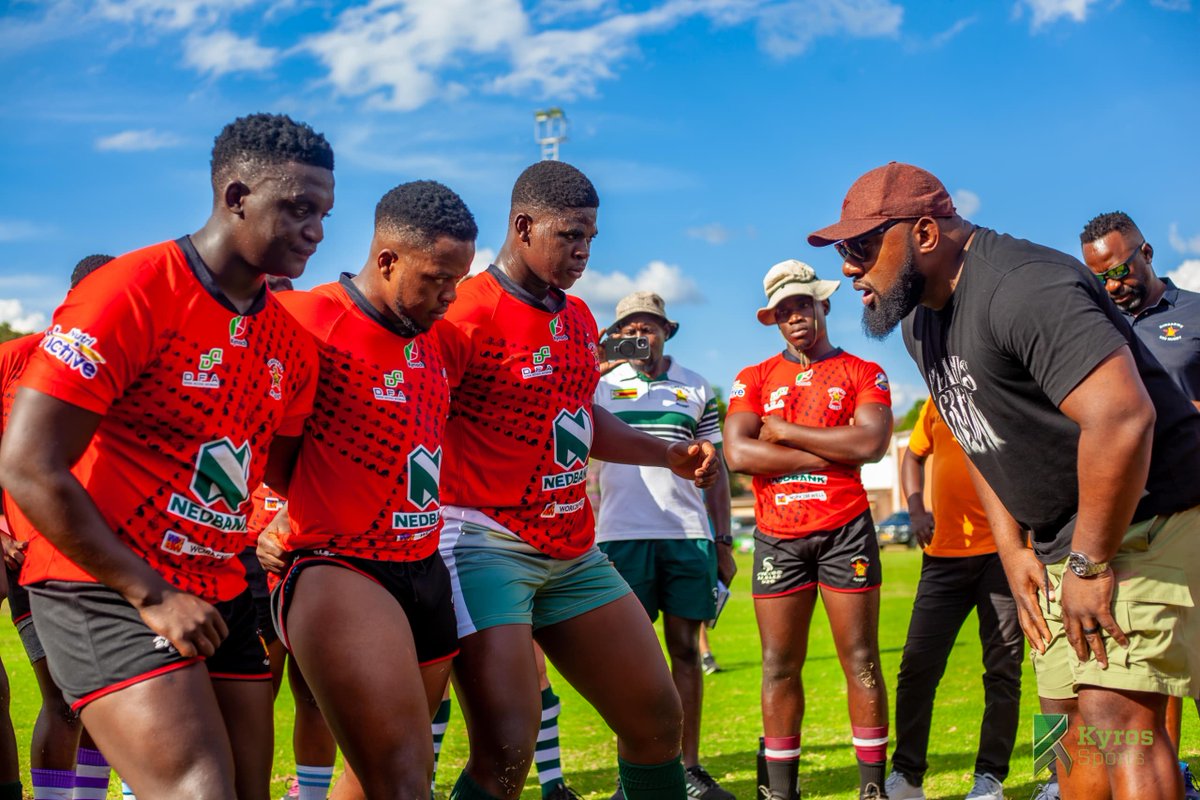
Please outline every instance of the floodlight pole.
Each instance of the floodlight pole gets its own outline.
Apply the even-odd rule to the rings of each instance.
[[[568,121],[563,110],[557,106],[548,109],[535,111],[535,141],[541,146],[542,160],[559,160],[559,147],[560,143],[567,140]]]

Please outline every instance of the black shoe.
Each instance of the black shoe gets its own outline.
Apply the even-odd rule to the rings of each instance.
[[[887,800],[888,796],[884,788],[876,783],[869,783],[860,791],[860,800]]]
[[[721,787],[715,779],[699,764],[685,769],[685,780],[687,796],[696,800],[736,800],[734,795]]]
[[[569,787],[564,783],[558,783],[552,791],[543,798],[543,800],[582,800],[581,796],[574,790]]]
[[[625,796],[619,779],[618,777],[616,790],[612,796],[611,796],[610,800],[625,800]]]

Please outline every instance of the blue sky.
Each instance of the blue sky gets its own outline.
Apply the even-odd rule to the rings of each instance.
[[[834,253],[807,247],[805,234],[836,219],[843,192],[858,174],[893,159],[920,164],[941,177],[971,220],[1075,253],[1079,228],[1093,214],[1119,208],[1132,214],[1156,249],[1155,267],[1200,287],[1200,13],[1191,0],[1011,0],[1000,2],[861,0],[380,0],[336,4],[304,0],[0,0],[0,175],[0,318],[27,327],[43,324],[64,291],[72,264],[90,252],[117,253],[193,231],[209,212],[208,158],[213,136],[233,117],[256,111],[285,111],[326,133],[337,152],[337,200],[325,238],[300,285],[304,288],[359,268],[366,258],[374,204],[383,192],[402,181],[433,177],[459,191],[479,220],[481,254],[493,253],[502,241],[511,181],[539,155],[532,136],[534,109],[561,104],[572,122],[561,157],[585,170],[601,191],[600,234],[579,292],[606,323],[620,294],[638,287],[658,290],[683,328],[668,351],[718,384],[780,348],[778,333],[755,322],[764,271],[785,257],[809,261],[823,277],[841,277]],[[847,282],[832,299],[831,336],[835,344],[885,365],[904,407],[924,390],[897,336],[879,344],[861,335],[859,299]]]

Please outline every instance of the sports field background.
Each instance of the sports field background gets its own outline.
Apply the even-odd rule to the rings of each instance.
[[[741,800],[754,799],[755,751],[760,732],[758,643],[749,591],[750,555],[739,553],[733,595],[710,639],[723,672],[707,677],[701,759],[712,774]],[[858,776],[850,739],[843,678],[821,608],[817,609],[804,677],[807,699],[801,766],[803,798],[856,798]],[[972,616],[963,628],[940,687],[934,715],[930,752],[931,769],[924,786],[928,798],[962,798],[970,787],[975,745],[982,709],[981,667],[976,618]],[[591,800],[609,797],[615,787],[615,740],[598,716],[551,670],[551,679],[563,705],[560,728],[564,767],[569,785]],[[920,551],[890,548],[883,554],[884,578],[880,634],[882,662],[893,716],[895,680],[920,567]],[[14,628],[0,625],[0,651],[12,685],[12,715],[21,752],[25,786],[29,787],[26,758],[30,733],[39,703],[36,685]],[[1021,727],[1005,796],[1027,800],[1038,783],[1031,774],[1030,744],[1032,717],[1037,708],[1032,671],[1027,659],[1023,685]],[[280,798],[293,768],[290,739],[293,704],[285,686],[276,706],[276,756],[273,795]],[[439,767],[438,796],[446,795],[466,757],[466,736],[458,707],[454,708]],[[1183,752],[1194,768],[1200,766],[1200,725],[1193,704],[1185,702]],[[523,798],[540,798],[532,770]],[[119,787],[114,778],[108,797],[119,798]]]

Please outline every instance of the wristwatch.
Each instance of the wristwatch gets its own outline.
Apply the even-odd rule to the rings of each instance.
[[[730,546],[732,546],[734,540],[732,534],[727,534],[723,535],[715,535],[714,537],[715,543]]]
[[[1110,569],[1109,562],[1093,562],[1087,555],[1073,550],[1069,555],[1067,561],[1067,565],[1072,572],[1077,576],[1081,578],[1089,578],[1103,573]]]

